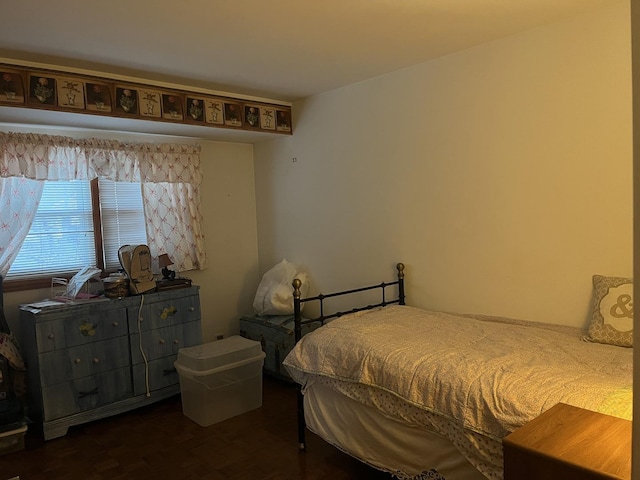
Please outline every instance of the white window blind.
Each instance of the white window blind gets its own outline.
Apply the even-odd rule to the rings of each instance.
[[[100,179],[98,183],[100,200],[105,268],[107,270],[116,270],[121,268],[117,250],[123,245],[147,244],[146,228],[143,207],[141,185],[137,183],[121,182]]]
[[[7,278],[25,278],[31,275],[55,275],[63,273],[74,273],[86,266],[95,266],[96,262],[95,253],[90,183],[86,181],[54,181],[45,182],[42,197],[30,231],[8,273]]]

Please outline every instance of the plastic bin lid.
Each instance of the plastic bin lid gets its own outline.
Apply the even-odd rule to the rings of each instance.
[[[176,363],[182,366],[195,371],[202,371],[214,369],[219,367],[238,362],[243,360],[260,356],[262,353],[261,343],[236,335],[221,340],[186,348],[179,349]]]

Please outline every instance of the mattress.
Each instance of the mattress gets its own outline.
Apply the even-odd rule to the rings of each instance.
[[[415,479],[478,480],[502,478],[502,455],[500,443],[481,440],[483,454],[489,458],[489,462],[483,462],[480,469],[466,458],[460,447],[434,430],[427,430],[416,424],[382,413],[379,409],[359,402],[340,393],[322,381],[312,381],[307,387],[304,397],[305,422],[308,429],[344,452],[375,468],[393,474],[395,478],[403,480]]]
[[[632,349],[584,342],[578,329],[545,324],[433,312],[407,306],[390,306],[341,317],[303,337],[283,362],[293,379],[303,386],[303,391],[318,382],[363,405],[374,408],[382,414],[445,437],[456,446],[470,463],[488,478],[501,478],[501,439],[557,403],[561,402],[631,420],[632,390]]]

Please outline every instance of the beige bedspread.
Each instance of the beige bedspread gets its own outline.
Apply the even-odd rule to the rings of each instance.
[[[423,310],[407,306],[391,306],[341,317],[304,336],[285,360],[285,365],[294,379],[303,385],[310,376],[319,375],[381,389],[421,409],[441,416],[467,429],[498,440],[557,403],[561,402],[630,419],[632,400],[632,349],[584,342],[580,338],[580,330],[528,322],[498,322]]]

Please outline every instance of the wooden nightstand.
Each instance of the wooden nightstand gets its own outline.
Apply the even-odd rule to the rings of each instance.
[[[631,437],[632,425],[630,421],[602,414],[561,403],[556,405],[541,415],[503,439],[504,463],[504,480],[555,480],[631,479]]]

